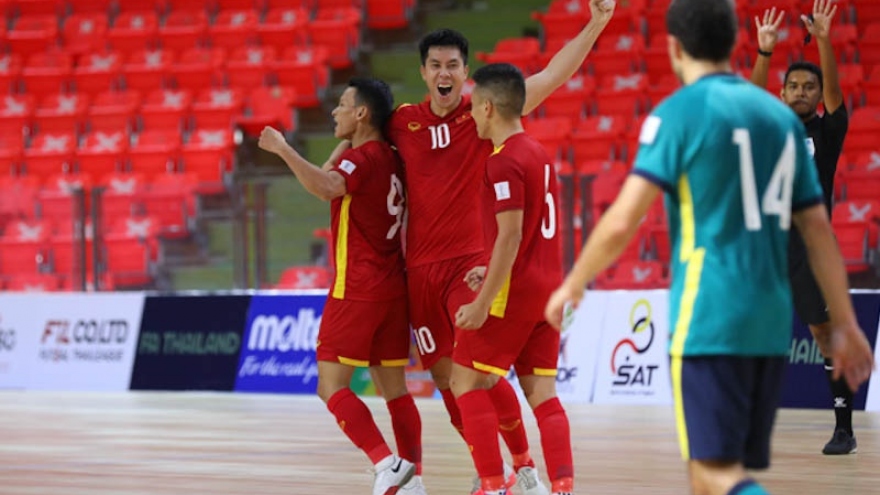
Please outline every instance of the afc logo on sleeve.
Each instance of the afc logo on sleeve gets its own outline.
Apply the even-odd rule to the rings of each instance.
[[[339,164],[338,168],[346,173],[346,174],[351,175],[357,167],[354,163],[346,159]]]
[[[494,187],[496,196],[496,200],[499,201],[506,200],[511,198],[510,186],[508,181],[494,183]]]
[[[812,137],[809,137],[805,139],[805,141],[806,147],[811,156],[815,156],[815,153],[816,149],[814,141]]]
[[[652,115],[647,117],[642,126],[639,137],[639,143],[647,145],[652,144],[655,140],[662,121],[658,116]]]

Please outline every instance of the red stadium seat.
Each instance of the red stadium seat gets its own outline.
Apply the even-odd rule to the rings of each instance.
[[[5,37],[12,53],[25,57],[45,52],[56,45],[58,33],[57,17],[53,14],[46,15],[46,10],[38,15],[22,14],[16,21],[11,30],[7,32]]]
[[[158,28],[159,24],[158,17],[155,12],[139,10],[132,12],[122,12],[116,19],[113,26],[109,29],[107,39],[112,48],[123,53],[132,53],[158,47]],[[138,1],[139,4],[146,3]]]
[[[274,48],[279,53],[291,46],[300,46],[308,44],[308,38],[305,27],[309,19],[309,13],[305,9],[292,7],[280,7],[268,11],[263,22],[257,26],[257,32],[259,36],[261,45]]]
[[[606,160],[619,154],[614,149],[622,139],[630,119],[619,115],[595,116],[582,120],[573,131],[571,138],[572,148],[575,162],[581,162],[589,160]]]
[[[154,129],[139,133],[129,150],[128,156],[132,172],[143,174],[148,178],[176,171],[182,142],[179,132],[167,129]]]
[[[108,28],[107,13],[78,13],[65,18],[62,34],[63,45],[66,52],[76,55],[81,55],[104,49]]]
[[[34,119],[40,133],[72,133],[77,134],[83,130],[86,124],[88,107],[88,99],[87,95],[69,94],[56,94],[43,98],[35,112]]]
[[[51,133],[45,132],[36,137],[30,147],[25,150],[25,164],[24,168],[27,174],[37,177],[44,177],[60,173],[71,172],[74,154],[77,144],[77,139],[75,134],[71,132],[65,133]]]
[[[388,29],[401,29],[408,26],[413,16],[413,0],[366,0],[366,24],[369,29],[385,30]]]
[[[178,60],[171,65],[171,72],[177,89],[182,89],[194,92],[222,83],[223,66],[226,58],[226,51],[222,49],[193,48],[183,52]]]
[[[92,96],[118,87],[122,66],[122,58],[119,52],[95,52],[80,57],[77,65],[73,70],[73,84],[77,93]]]
[[[110,91],[97,94],[89,108],[88,119],[90,129],[110,131],[131,129],[133,125],[133,120],[142,100],[139,92],[133,91]]]
[[[232,127],[236,117],[242,112],[244,103],[240,90],[225,88],[202,90],[193,101],[192,110],[193,120],[195,127],[211,127],[222,128],[223,126]]]
[[[149,93],[144,101],[140,111],[140,124],[142,129],[162,129],[179,130],[184,129],[187,125],[186,119],[189,115],[192,103],[192,94],[186,90],[166,90],[157,90]]]
[[[104,176],[122,169],[129,143],[127,134],[122,131],[110,132],[96,131],[87,135],[76,153],[79,172],[94,179]]]
[[[132,53],[123,66],[123,73],[127,89],[140,91],[144,93],[165,87],[170,76],[170,69],[174,58],[172,52],[161,50],[143,50]]]
[[[257,39],[258,13],[254,10],[221,10],[217,15],[213,23],[208,29],[208,34],[211,46],[230,50],[255,43]]]

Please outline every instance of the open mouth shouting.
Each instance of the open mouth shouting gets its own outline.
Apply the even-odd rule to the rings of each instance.
[[[437,87],[439,94],[444,97],[448,96],[452,92],[453,86],[450,84],[441,84],[437,86]]]

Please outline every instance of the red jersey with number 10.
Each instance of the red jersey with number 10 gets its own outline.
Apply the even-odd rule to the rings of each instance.
[[[343,177],[346,183],[346,194],[333,200],[331,206],[331,222],[335,276],[328,295],[337,299],[368,301],[381,301],[394,299],[406,295],[403,259],[400,238],[404,208],[403,187],[400,177],[401,163],[397,155],[386,142],[370,141],[358,147],[345,151],[332,169]]]
[[[471,113],[471,99],[465,95],[458,107],[446,117],[438,117],[432,112],[429,101],[416,105],[402,105],[392,115],[387,130],[388,139],[396,146],[405,167],[408,210],[406,249],[407,266],[416,266],[480,252],[484,249],[479,204],[480,191],[486,160],[492,151],[491,142],[479,139]]]
[[[511,135],[488,159],[484,181],[483,206],[487,258],[491,253],[497,234],[496,213],[513,210],[523,210],[522,239],[509,279],[492,304],[490,314],[497,317],[531,321],[542,321],[545,305],[551,293],[562,281],[561,242],[558,230],[560,216],[556,171],[544,148],[533,138],[525,133]]]

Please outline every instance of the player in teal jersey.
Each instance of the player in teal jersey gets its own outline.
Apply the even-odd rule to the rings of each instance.
[[[586,285],[620,255],[658,194],[665,191],[672,241],[672,285],[670,290],[671,370],[679,442],[689,470],[692,489],[698,495],[759,495],[769,493],[747,476],[745,469],[768,467],[770,438],[781,391],[783,368],[791,337],[791,298],[787,269],[788,231],[793,221],[805,239],[810,262],[830,309],[832,332],[819,344],[823,354],[833,359],[836,373],[845,377],[853,390],[868,378],[874,365],[871,349],[855,318],[848,292],[846,274],[825,210],[816,171],[806,147],[804,127],[793,112],[775,98],[731,73],[730,56],[738,28],[732,0],[673,0],[667,13],[668,45],[672,67],[685,86],[656,108],[644,123],[634,169],[617,198],[592,232],[571,273],[548,301],[546,318],[558,326],[565,303],[579,303]]]

